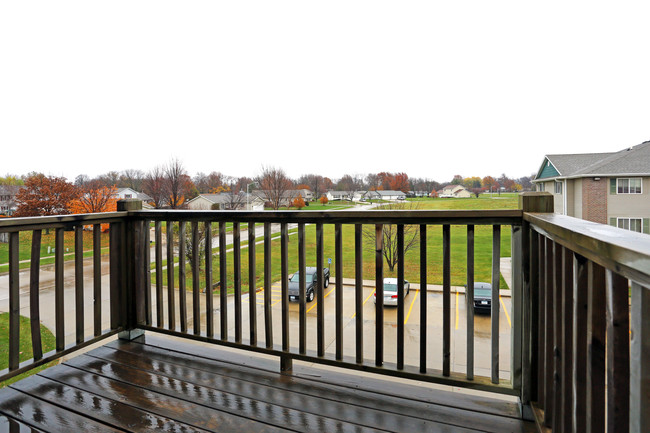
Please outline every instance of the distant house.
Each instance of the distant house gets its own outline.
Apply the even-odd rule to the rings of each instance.
[[[354,195],[354,191],[337,191],[331,190],[327,192],[326,196],[329,201],[344,200],[352,200]]]
[[[428,197],[430,193],[431,192],[425,191],[409,191],[405,194],[410,198],[421,197]]]
[[[554,195],[554,209],[557,213],[644,233],[650,233],[650,140],[636,146],[612,153],[566,154],[546,155],[533,182],[538,191],[547,191]]]
[[[16,210],[16,206],[15,197],[22,187],[23,186],[11,185],[0,185],[0,215],[11,216]]]
[[[136,191],[130,188],[118,188],[114,195],[115,198],[120,199],[130,199],[134,198],[142,200],[144,202],[148,202],[152,200],[150,196],[142,192]]]
[[[440,191],[438,191],[438,197],[443,198],[468,198],[472,196],[471,192],[467,190],[464,186],[460,185],[447,185]]]
[[[406,199],[406,195],[405,193],[401,191],[389,190],[379,190],[375,192],[379,194],[379,195],[382,200],[392,201],[399,200],[404,200]]]
[[[207,194],[202,194],[194,198],[187,203],[188,210],[243,210],[264,211],[264,200],[259,197],[252,194],[247,194],[242,192],[234,195],[231,193]]]
[[[355,191],[353,195],[352,200],[358,202],[363,201],[380,200],[381,198],[380,193],[379,195],[377,191],[369,191],[362,190],[358,191]]]

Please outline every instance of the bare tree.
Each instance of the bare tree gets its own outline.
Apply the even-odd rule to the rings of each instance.
[[[163,167],[157,166],[148,172],[143,181],[143,192],[151,197],[154,207],[158,209],[163,207],[166,203],[165,179]]]
[[[181,161],[177,158],[172,158],[168,164],[164,168],[165,187],[169,208],[176,209],[182,208],[185,202],[185,195],[189,192],[191,181]]]
[[[141,191],[143,182],[145,177],[144,173],[140,170],[136,169],[125,169],[122,173],[118,187],[123,187],[130,188],[136,191]]]
[[[384,224],[382,229],[383,231],[383,254],[390,271],[393,272],[398,262],[398,226],[394,224]],[[419,225],[404,225],[404,255],[419,244]],[[399,203],[382,206],[381,210],[393,211],[414,210],[418,208],[417,202],[410,202],[406,203]],[[376,244],[376,234],[373,226],[364,226],[364,230],[363,234],[365,243],[374,249]]]
[[[285,202],[289,203],[293,197],[288,197],[288,193],[292,187],[292,183],[286,175],[283,169],[271,167],[263,167],[262,172],[258,178],[257,182],[259,183],[261,189],[264,193],[266,199],[274,210],[279,209]]]

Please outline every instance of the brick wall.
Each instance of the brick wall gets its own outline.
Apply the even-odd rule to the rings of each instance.
[[[596,182],[593,178],[582,178],[582,218],[586,220],[604,224],[607,224],[607,214],[608,180],[607,178],[602,178]]]

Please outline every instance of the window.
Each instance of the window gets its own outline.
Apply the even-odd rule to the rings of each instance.
[[[617,178],[617,194],[642,194],[642,185],[641,178]]]
[[[562,182],[555,181],[555,193],[558,194],[562,194]]]
[[[642,218],[617,218],[617,227],[620,228],[637,232],[642,233]]]

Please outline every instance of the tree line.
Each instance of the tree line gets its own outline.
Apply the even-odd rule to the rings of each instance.
[[[8,175],[0,178],[0,185],[21,186],[15,198],[17,211],[13,216],[28,216],[113,211],[115,206],[115,193],[118,188],[129,188],[147,195],[149,203],[156,208],[169,208],[176,209],[185,207],[187,202],[200,194],[229,192],[235,201],[246,193],[255,190],[263,191],[267,205],[277,210],[289,190],[309,189],[317,201],[330,190],[351,191],[394,190],[406,193],[413,191],[434,195],[447,184],[462,185],[477,195],[483,192],[530,190],[532,176],[513,179],[504,174],[498,177],[463,177],[457,174],[448,182],[441,183],[429,178],[410,177],[405,173],[380,172],[363,175],[357,174],[347,174],[336,180],[317,174],[305,174],[295,178],[290,178],[281,167],[263,167],[255,178],[230,176],[214,170],[208,174],[200,172],[191,177],[179,158],[172,158],[165,164],[159,165],[146,172],[138,169],[129,169],[121,171],[111,171],[93,178],[83,174],[70,181],[63,177],[47,176],[41,173],[31,173],[22,176]]]

